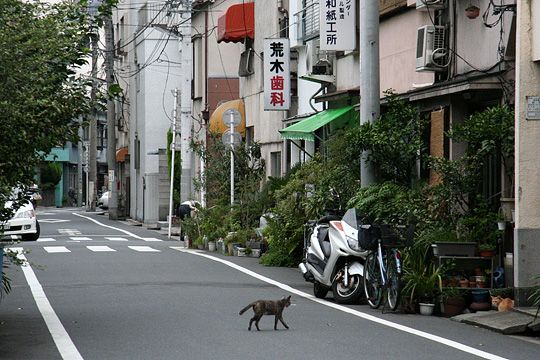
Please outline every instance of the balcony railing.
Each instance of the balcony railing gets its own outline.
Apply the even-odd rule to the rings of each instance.
[[[295,21],[297,25],[297,39],[302,42],[305,42],[312,39],[319,37],[320,24],[319,23],[319,0],[305,0],[303,9],[292,15],[295,17]]]

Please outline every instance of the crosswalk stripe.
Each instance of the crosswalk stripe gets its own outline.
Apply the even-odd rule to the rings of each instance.
[[[112,241],[128,241],[128,239],[121,237],[105,237],[105,239]]]
[[[64,253],[71,252],[70,250],[63,246],[59,246],[49,247],[45,246],[47,247],[43,247],[44,250],[49,253]]]
[[[52,242],[57,241],[53,238],[39,238],[38,237],[37,242]]]
[[[154,249],[148,246],[128,246],[128,248],[129,248],[136,251],[143,252],[161,252],[160,250]]]
[[[159,242],[163,241],[163,240],[155,238],[141,238],[145,241],[150,242]]]
[[[87,237],[70,237],[71,240],[78,241],[88,241],[92,240],[91,238]]]
[[[87,246],[88,249],[95,252],[114,252],[117,251],[113,249],[108,246]]]

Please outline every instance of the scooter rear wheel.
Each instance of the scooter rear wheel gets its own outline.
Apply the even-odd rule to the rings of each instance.
[[[313,286],[313,292],[315,297],[318,298],[325,298],[329,290],[329,288],[317,282],[315,282]]]

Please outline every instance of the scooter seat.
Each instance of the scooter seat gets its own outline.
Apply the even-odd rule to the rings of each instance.
[[[331,246],[329,241],[321,241],[321,248],[325,256],[325,258],[328,258],[330,256],[331,252]]]

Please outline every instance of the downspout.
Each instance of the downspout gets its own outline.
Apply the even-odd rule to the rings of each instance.
[[[282,35],[282,31],[284,30],[288,31],[285,33],[288,35],[289,18],[289,14],[287,9],[283,7],[283,0],[277,0],[278,11],[283,15],[284,21],[283,27],[279,29],[279,33],[281,37]]]

